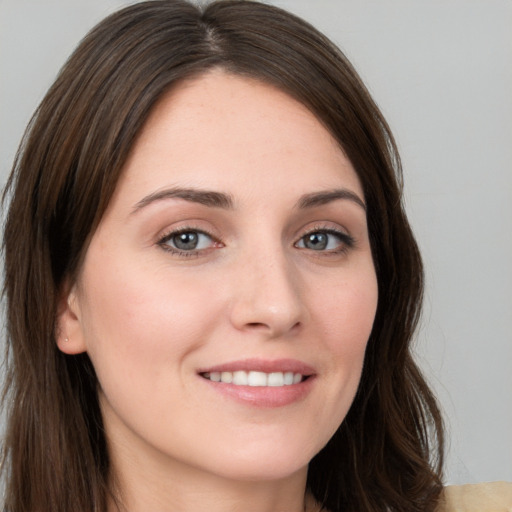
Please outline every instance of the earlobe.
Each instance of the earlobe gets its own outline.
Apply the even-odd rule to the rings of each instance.
[[[81,319],[79,303],[77,297],[75,284],[71,288],[65,287],[66,292],[62,293],[58,304],[56,328],[55,337],[58,348],[64,353],[72,355],[82,353],[86,351],[86,346]]]

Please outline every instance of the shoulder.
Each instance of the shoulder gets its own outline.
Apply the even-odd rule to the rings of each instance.
[[[447,486],[443,492],[438,512],[512,512],[512,482],[493,482],[489,483],[473,484],[455,486]]]

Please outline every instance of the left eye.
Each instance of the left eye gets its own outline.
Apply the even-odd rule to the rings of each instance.
[[[195,251],[205,249],[212,245],[213,241],[211,237],[205,233],[195,230],[184,231],[170,234],[161,241],[161,244],[168,246],[172,249],[180,251]]]
[[[347,244],[347,241],[343,239],[346,238],[340,233],[325,231],[315,231],[304,236],[296,243],[296,247],[308,249],[316,251],[326,251],[335,250]]]

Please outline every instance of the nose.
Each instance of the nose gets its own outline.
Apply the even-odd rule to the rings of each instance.
[[[233,301],[230,313],[232,323],[236,329],[243,331],[258,331],[270,338],[276,338],[286,336],[299,329],[305,318],[305,309],[301,296],[301,285],[299,277],[292,263],[286,261],[284,255],[279,254],[267,255],[254,256],[239,267],[234,285]]]

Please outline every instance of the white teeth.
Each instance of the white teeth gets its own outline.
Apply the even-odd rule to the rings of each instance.
[[[221,375],[221,382],[226,383],[232,383],[233,379],[233,373],[231,372],[222,372]]]
[[[248,383],[248,377],[246,372],[242,371],[234,371],[233,374],[232,383],[236,385],[247,385]]]
[[[248,374],[248,385],[253,386],[267,386],[267,380],[268,382],[267,374],[262,372],[252,371],[251,370]],[[246,372],[241,372],[244,373]]]
[[[218,372],[202,373],[203,377],[215,382],[220,382],[228,384],[241,385],[257,387],[278,387],[287,386],[300,383],[303,379],[302,374],[290,372],[277,372],[267,373],[256,371],[237,371],[233,372]]]
[[[277,372],[273,373],[268,374],[268,386],[283,386],[284,384],[284,377],[283,373]]]

